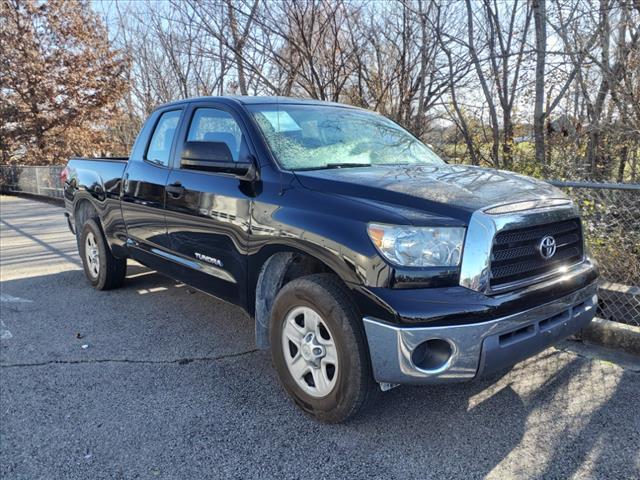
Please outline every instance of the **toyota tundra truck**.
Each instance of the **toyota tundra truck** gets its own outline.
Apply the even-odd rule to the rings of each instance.
[[[575,205],[561,191],[544,182],[510,172],[445,163],[434,151],[395,123],[378,114],[342,104],[276,97],[207,97],[179,101],[158,107],[144,124],[128,158],[71,158],[62,174],[68,225],[76,237],[87,280],[98,290],[114,289],[124,283],[128,258],[239,307],[255,320],[255,342],[259,348],[268,349],[283,389],[303,411],[324,422],[342,422],[357,413],[378,393],[400,384],[428,384],[471,380],[503,370],[577,332],[593,319],[597,303],[597,270],[586,251],[580,215]]]

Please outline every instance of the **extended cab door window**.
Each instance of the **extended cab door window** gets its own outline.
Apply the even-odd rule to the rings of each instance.
[[[169,170],[172,147],[184,108],[174,108],[153,113],[142,130],[130,157],[124,176],[121,200],[121,208],[128,236],[140,249],[132,248],[132,256],[156,269],[164,269],[158,263],[159,257],[145,253],[153,247],[169,248],[169,238],[166,231],[165,208],[166,185],[170,169]]]
[[[157,123],[149,144],[145,157],[145,160],[154,164],[168,167],[170,159],[171,149],[182,110],[173,110],[162,114]]]

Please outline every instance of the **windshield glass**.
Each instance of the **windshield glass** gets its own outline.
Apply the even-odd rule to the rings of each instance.
[[[361,110],[329,106],[303,105],[282,105],[271,104],[248,106],[266,139],[279,164],[286,170],[306,170],[330,168],[406,164],[432,165],[445,163],[434,152],[398,125],[380,115]]]

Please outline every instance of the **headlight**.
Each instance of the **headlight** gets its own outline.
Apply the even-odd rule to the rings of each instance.
[[[375,224],[369,224],[368,233],[372,241],[382,256],[395,265],[413,267],[427,267],[458,266],[461,260],[462,248],[465,232],[465,228],[455,227],[424,227],[398,226]]]

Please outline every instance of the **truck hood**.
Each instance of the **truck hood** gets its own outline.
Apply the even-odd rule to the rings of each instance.
[[[421,212],[430,216],[448,217],[467,223],[472,213],[476,210],[495,205],[548,198],[567,198],[561,191],[545,182],[510,172],[470,166],[442,164],[426,166],[383,166],[334,169],[296,172],[296,176],[304,187],[326,193],[335,194],[376,203],[393,209],[411,219]],[[407,211],[414,211],[415,215],[407,215]]]

